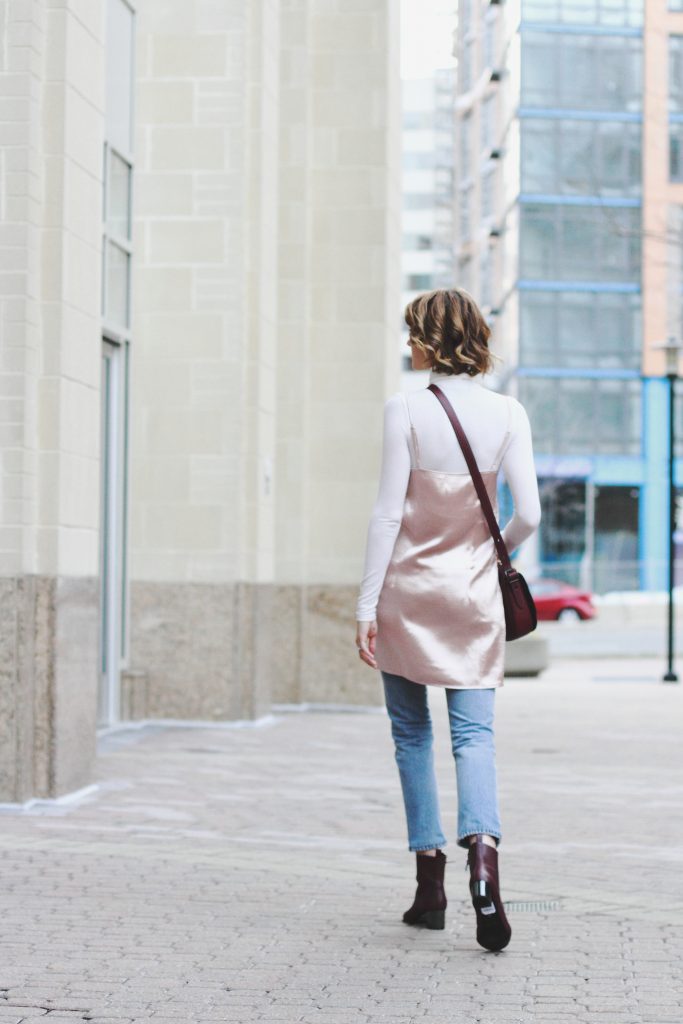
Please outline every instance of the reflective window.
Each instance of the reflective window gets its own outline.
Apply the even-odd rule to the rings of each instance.
[[[460,28],[463,33],[467,32],[471,28],[472,20],[472,0],[460,0],[458,11],[460,24]]]
[[[133,130],[132,112],[134,15],[125,0],[107,0],[106,41],[106,98],[103,185],[103,216],[104,232],[102,252],[102,312],[109,334],[119,340],[126,335],[130,322],[131,198]]]
[[[533,117],[521,119],[521,191],[569,195],[637,196],[641,194],[641,124]]]
[[[480,112],[480,149],[488,152],[494,147],[495,141],[495,128],[496,94],[491,92],[481,103]]]
[[[404,152],[402,160],[404,169],[409,170],[429,170],[434,168],[435,162],[435,155],[433,151],[421,152],[416,152]]]
[[[469,240],[471,232],[471,199],[472,189],[470,185],[468,187],[460,190],[459,201],[459,221],[460,241],[463,242]]]
[[[669,128],[669,176],[671,181],[679,182],[683,180],[683,123],[670,123]]]
[[[481,217],[485,218],[493,216],[495,212],[495,202],[496,164],[492,160],[481,175]]]
[[[683,112],[683,35],[669,35],[669,76],[668,109],[673,112]]]
[[[472,69],[473,43],[466,40],[460,51],[459,70],[459,86],[460,92],[465,92],[470,89],[472,82]]]
[[[106,62],[106,115],[107,137],[112,146],[125,153],[129,153],[133,147],[133,126],[132,111],[134,15],[128,4],[121,0],[107,0],[106,41],[107,53],[116,56]]]
[[[429,250],[433,248],[433,238],[429,235],[425,235],[403,234],[402,239],[402,248],[406,250]]]
[[[640,208],[523,203],[520,209],[520,275],[527,279],[638,282],[640,277]]]
[[[459,173],[461,178],[466,178],[470,176],[471,172],[471,149],[470,142],[471,128],[472,120],[470,112],[458,121],[459,133],[459,150],[460,168]]]
[[[410,193],[404,193],[403,198],[403,205],[405,210],[420,210],[431,209],[435,206],[434,194]]]
[[[434,115],[433,111],[405,111],[403,115],[403,129],[407,131],[414,130],[429,130],[433,128],[434,122]]]
[[[107,241],[105,248],[104,310],[105,319],[109,322],[123,326],[129,326],[129,254],[113,242]]]
[[[531,424],[535,450],[540,454],[590,455],[594,454],[641,455],[641,382],[636,380],[519,377],[519,399],[526,408]]]
[[[683,457],[683,381],[679,380],[674,381],[674,412],[675,434],[675,453],[676,457]],[[681,507],[681,519],[682,517],[681,529],[683,529],[683,507]]]
[[[433,287],[431,274],[412,274],[406,275],[405,282],[405,286],[407,290],[412,291],[428,290]]]
[[[520,363],[524,366],[552,366],[568,368],[637,368],[640,364],[641,300],[639,295],[584,292],[537,292],[521,291],[520,296]]]
[[[492,275],[492,264],[491,251],[489,246],[485,245],[482,249],[480,260],[480,288],[479,301],[484,308],[488,308],[493,304]]]
[[[107,202],[106,207],[107,227],[109,232],[125,238],[130,238],[130,195],[131,165],[114,152],[110,151],[107,181]]]
[[[482,37],[482,56],[484,67],[491,68],[495,68],[496,56],[496,35],[497,13],[495,9],[489,7],[484,14],[484,19]]]
[[[521,74],[521,103],[526,106],[559,106],[577,109],[638,111],[642,109],[642,40],[638,37],[609,36],[553,33],[535,29],[525,29],[522,33]]]
[[[644,0],[522,0],[522,17],[527,20],[592,25],[615,26],[640,26],[643,22]],[[681,0],[670,0],[670,10],[672,2],[681,2]]]
[[[458,269],[459,275],[458,286],[463,288],[471,293],[473,288],[472,275],[472,261],[471,257],[467,257],[460,260]]]

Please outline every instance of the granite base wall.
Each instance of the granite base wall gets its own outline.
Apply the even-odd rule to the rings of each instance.
[[[361,664],[354,644],[356,587],[326,585],[307,586],[239,583],[228,585],[135,582],[131,585],[131,659],[122,679],[122,720],[154,718],[217,720],[255,719],[268,714],[273,703],[318,702],[375,706],[383,703],[380,674]],[[91,783],[96,750],[99,641],[99,589],[97,580],[27,576],[0,580],[0,802],[22,802],[35,797],[54,798]]]
[[[22,802],[33,797],[58,797],[90,783],[95,754],[98,665],[99,588],[96,579],[25,576],[0,579],[0,796],[0,801]]]
[[[136,581],[131,584],[131,670],[124,681],[127,715],[136,718],[151,717],[218,720],[253,719],[269,713],[272,703],[328,702],[345,704],[374,705],[383,703],[380,674],[361,663],[354,645],[356,587],[331,585],[215,584],[164,583]]]

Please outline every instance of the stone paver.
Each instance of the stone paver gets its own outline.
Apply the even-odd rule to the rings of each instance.
[[[502,884],[513,927],[512,943],[502,954],[485,953],[474,940],[464,852],[456,846],[455,781],[442,691],[431,691],[447,853],[447,928],[441,932],[411,929],[400,920],[414,893],[414,856],[409,854],[389,723],[383,708],[365,712],[279,712],[258,725],[242,727],[143,727],[101,737],[95,789],[70,802],[0,810],[0,1024],[88,1022],[92,1024],[250,1022],[317,1024],[598,1024],[680,1024],[683,1020],[683,888],[680,881],[683,858],[683,687],[659,684],[660,663],[560,662],[538,680],[508,680],[498,695],[498,765],[504,833],[501,849]]]

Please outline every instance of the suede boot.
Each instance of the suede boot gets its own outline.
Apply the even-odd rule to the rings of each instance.
[[[444,876],[446,856],[441,850],[437,850],[435,857],[416,852],[417,888],[413,904],[403,915],[403,921],[408,924],[425,926],[430,929],[443,929],[445,925],[445,912],[447,901],[444,886]]]
[[[476,842],[469,846],[467,861],[470,871],[470,892],[477,919],[477,943],[491,951],[501,951],[509,943],[511,936],[511,928],[507,919],[499,891],[498,858],[498,849],[483,842],[482,836],[477,836]]]

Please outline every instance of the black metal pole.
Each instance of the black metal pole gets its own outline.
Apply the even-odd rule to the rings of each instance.
[[[676,521],[674,473],[675,439],[675,426],[674,422],[676,373],[668,373],[669,385],[668,404],[669,422],[669,463],[668,467],[669,483],[669,548],[668,571],[668,637],[667,641],[668,657],[668,669],[662,678],[666,682],[678,682],[678,676],[673,669],[674,649],[674,606],[673,601],[675,546],[674,539]]]

